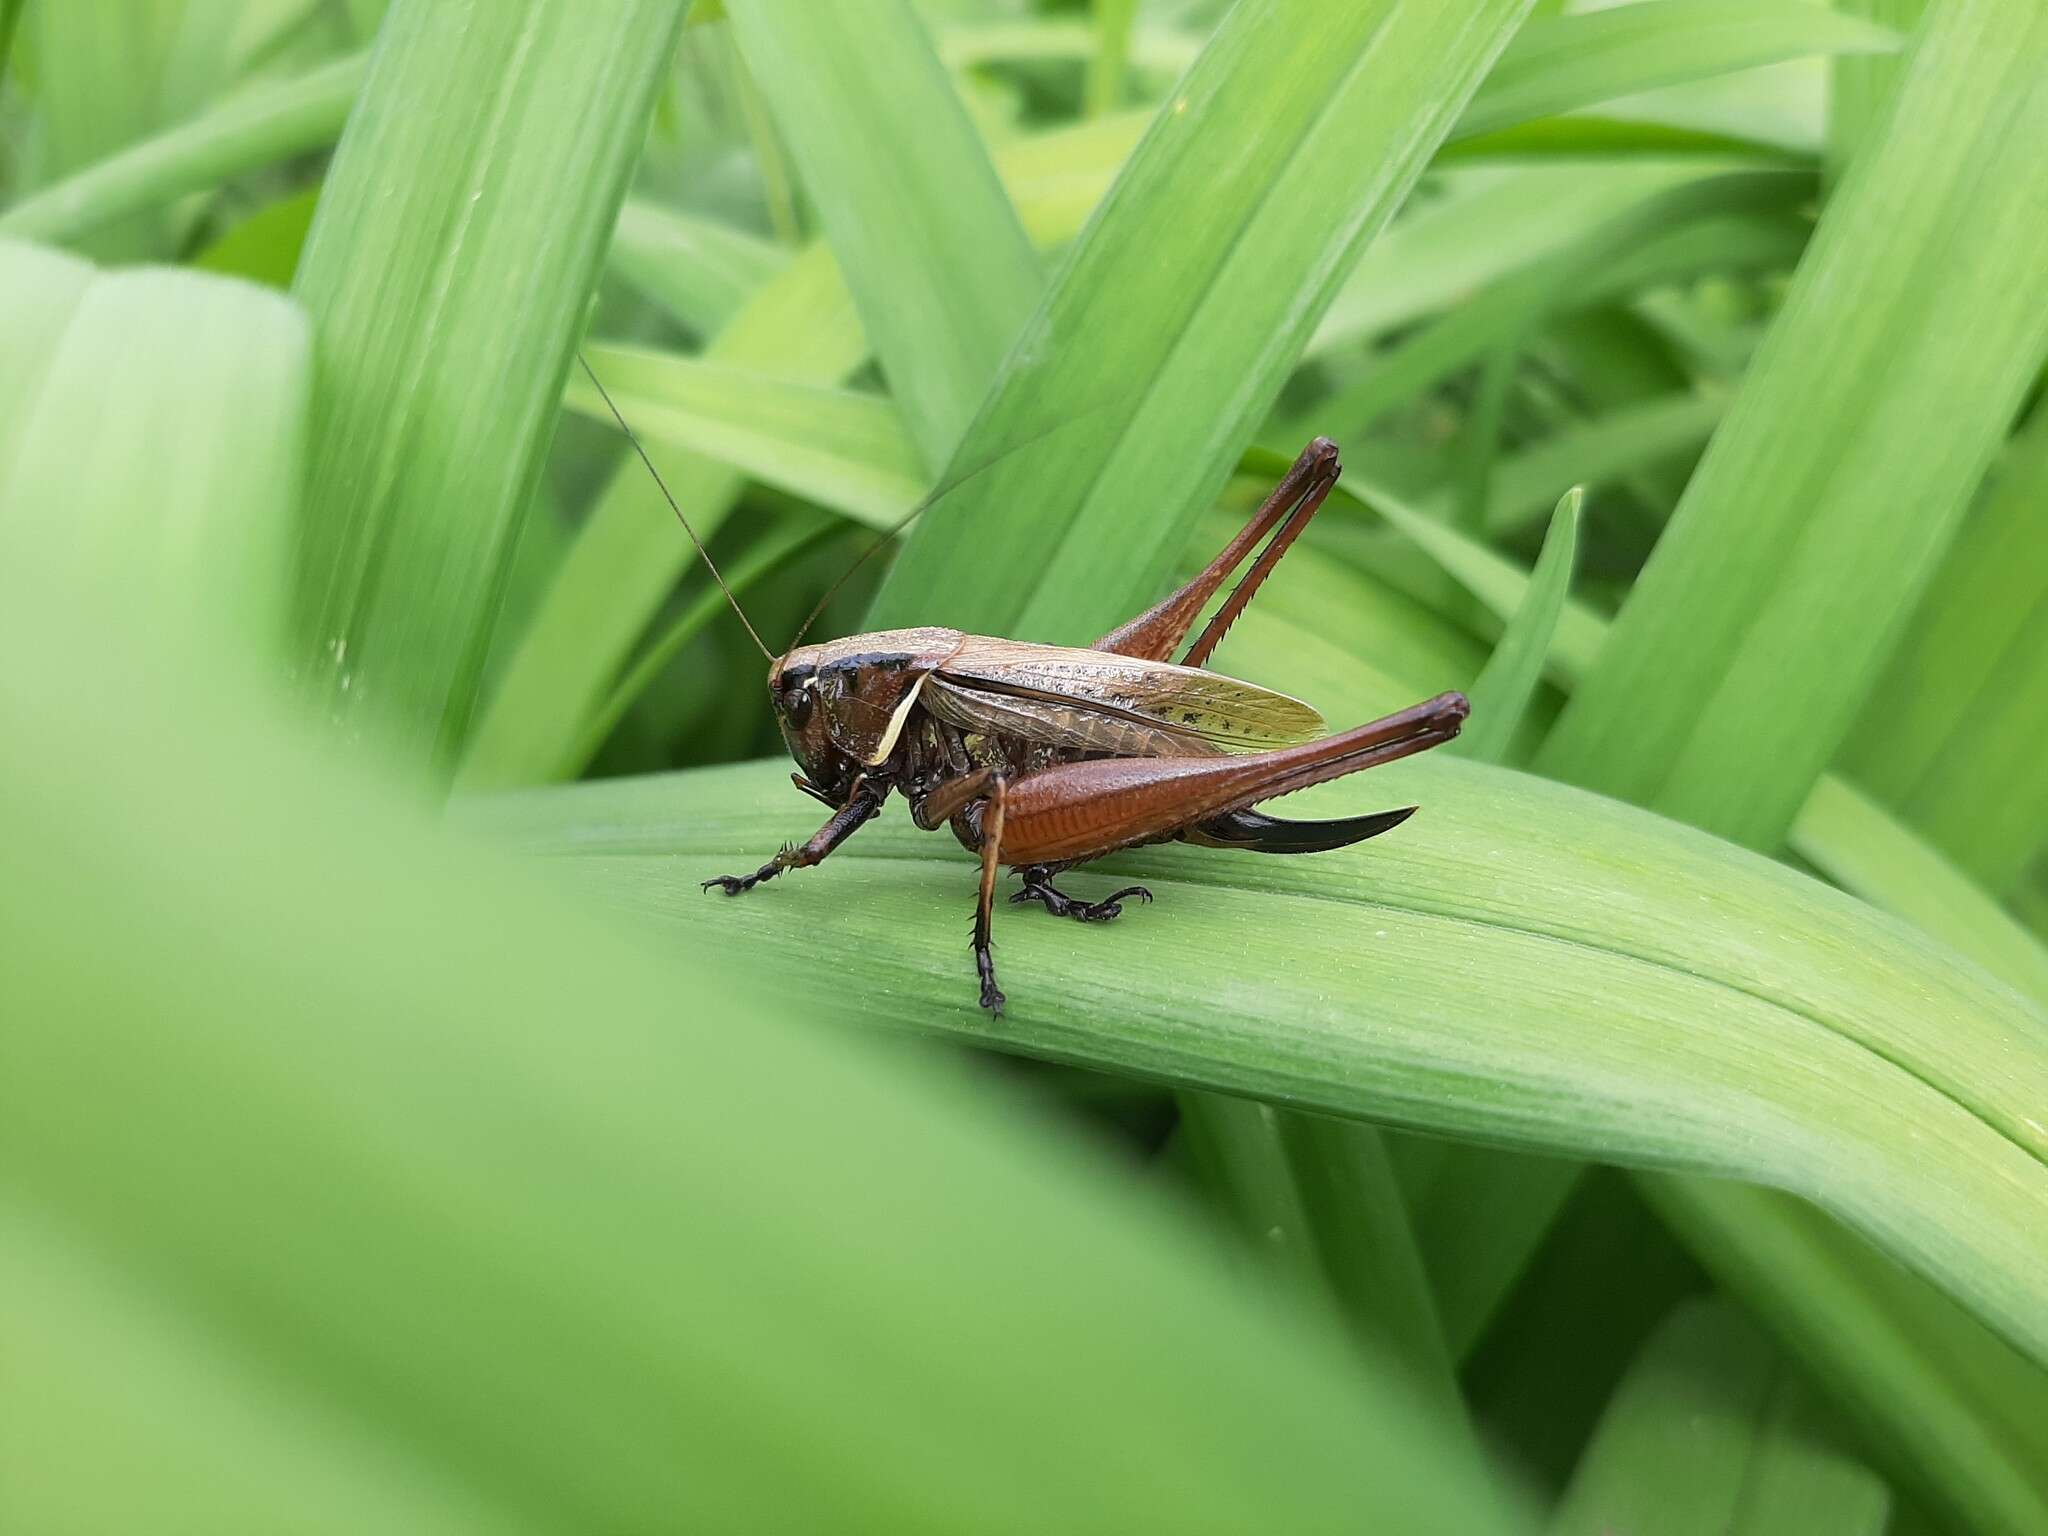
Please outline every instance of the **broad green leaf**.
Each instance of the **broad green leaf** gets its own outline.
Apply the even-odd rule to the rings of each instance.
[[[1548,1528],[1556,1536],[1599,1536],[1618,1531],[1650,1530],[1682,1536],[1883,1536],[1890,1500],[1884,1484],[1854,1458],[1827,1427],[1810,1388],[1786,1367],[1767,1341],[1730,1303],[1710,1299],[1684,1305],[1667,1320],[1640,1354],[1611,1403]]]
[[[354,771],[233,668],[184,669],[95,602],[48,589],[0,609],[0,735],[38,748],[0,758],[1,923],[12,999],[0,1109],[9,1304],[0,1320],[11,1390],[38,1409],[0,1438],[10,1518],[27,1529],[831,1529],[887,1531],[1284,1527],[1509,1530],[1485,1483],[1388,1372],[1346,1369],[1336,1336],[1258,1308],[1193,1233],[1103,1164],[956,1072],[811,1026],[722,960],[715,932],[657,947],[549,889],[546,870],[478,850]],[[56,641],[48,664],[22,665],[28,636]],[[134,763],[148,761],[154,794],[134,795]]]
[[[1644,0],[1570,16],[1536,18],[1523,28],[1484,85],[1461,126],[1473,135],[1621,95],[1813,54],[1883,54],[1897,49],[1899,37],[1887,28],[1819,6],[1781,3],[1777,0]]]
[[[951,454],[998,365],[1039,297],[1037,258],[949,79],[908,0],[873,0],[863,5],[815,4],[802,0],[727,0],[736,36],[757,78],[775,81],[764,103],[787,139],[858,306],[865,330],[928,466],[936,469]]]
[[[1538,684],[1568,593],[1574,568],[1583,492],[1574,488],[1559,501],[1526,594],[1483,671],[1470,690],[1472,716],[1454,746],[1459,752],[1485,762],[1503,762]]]
[[[687,926],[767,968],[794,925],[814,963],[781,981],[791,995],[834,1013],[1244,1096],[1547,1150],[1756,1178],[1809,1195],[1933,1278],[2036,1357],[2048,1356],[2041,1097],[2048,1084],[2048,1015],[1913,929],[1802,876],[1689,829],[1561,786],[1438,756],[1315,792],[1302,810],[1416,802],[1425,809],[1398,837],[1310,860],[1261,859],[1176,847],[1119,856],[1113,871],[1151,884],[1160,899],[1109,930],[1004,913],[997,944],[1011,1010],[994,1026],[976,1009],[957,929],[972,889],[958,851],[889,819],[850,843],[826,870],[741,901],[705,896],[696,881],[758,860],[809,819],[776,764],[580,786],[473,804],[466,814],[515,846],[573,857],[605,900],[659,927]]]
[[[1775,847],[1847,730],[1897,630],[1893,619],[1929,579],[1956,518],[2048,347],[2048,310],[2035,302],[2035,251],[2048,244],[2048,203],[2031,196],[2048,138],[2048,14],[2028,0],[1958,0],[1933,16],[1890,111],[1826,210],[1777,320],[1594,669],[1576,690],[1540,761],[1546,770],[1643,802],[1760,847]]]
[[[1087,639],[1151,598],[1189,530],[1300,353],[1343,275],[1402,200],[1526,6],[1526,0],[1464,0],[1433,7],[1288,0],[1231,11],[1174,93],[1029,323],[954,458],[957,465],[985,463],[1002,449],[1044,438],[961,488],[922,522],[877,598],[874,623],[954,622],[1041,639]],[[1199,202],[1205,217],[1191,225],[1181,211]]]
[[[1980,507],[1968,517],[1873,692],[1841,759],[1848,770],[1994,894],[2010,891],[2048,838],[2048,773],[2042,772],[2041,749],[2048,736],[2048,563],[2048,411],[2040,408],[2015,440]]]
[[[682,0],[640,0],[600,11],[558,0],[513,8],[473,0],[399,0],[384,23],[371,72],[332,167],[294,289],[313,315],[321,362],[301,563],[301,648],[305,694],[352,728],[385,735],[406,757],[451,775],[466,732],[514,539],[542,467],[582,310],[638,151],[655,88],[682,18]]]
[[[179,656],[178,638],[197,633],[221,648],[247,650],[273,666],[283,659],[290,546],[303,471],[305,421],[312,367],[306,317],[282,297],[249,284],[171,269],[140,268],[97,275],[75,258],[0,241],[0,336],[9,343],[0,372],[0,403],[13,402],[0,438],[0,585],[20,603],[25,585],[106,596],[126,605]]]

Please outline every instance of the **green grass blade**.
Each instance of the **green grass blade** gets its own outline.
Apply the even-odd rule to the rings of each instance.
[[[1568,594],[1574,568],[1583,492],[1574,488],[1559,501],[1525,597],[1483,671],[1469,691],[1473,714],[1455,745],[1464,754],[1484,762],[1504,761],[1538,684]]]
[[[1523,1277],[1587,1170],[1580,1162],[1515,1154],[1463,1143],[1445,1143],[1426,1200],[1418,1200],[1416,1231],[1452,1359],[1465,1364]]]
[[[1703,446],[1726,410],[1726,398],[1716,394],[1686,393],[1642,401],[1570,426],[1502,460],[1494,469],[1487,495],[1486,533],[1496,536],[1517,532],[1542,514],[1565,488],[1577,483],[1593,486],[1620,479],[1660,462],[1685,456]]]
[[[1461,123],[1462,132],[1480,134],[1594,102],[1813,54],[1885,54],[1899,48],[1898,34],[1875,23],[1817,6],[1780,4],[1777,0],[1647,0],[1571,16],[1532,19],[1503,55]]]
[[[1965,0],[1940,9],[1922,40],[1891,112],[1828,207],[1780,314],[1594,670],[1575,693],[1541,760],[1548,770],[1657,807],[1760,847],[1775,847],[1848,728],[1896,630],[1889,620],[1924,586],[1968,495],[2048,346],[2048,312],[2035,302],[2035,252],[2048,244],[2048,204],[2030,196],[2048,140],[2048,14],[2026,0]]]
[[[1903,1271],[1801,1202],[1775,1192],[1703,1180],[1638,1174],[1635,1185],[1720,1284],[1748,1300],[1887,1461],[1962,1529],[2022,1533],[2048,1528],[2048,1430],[2039,1411],[2048,1377],[1945,1297]]]
[[[2028,933],[1984,890],[1933,847],[1887,815],[1851,783],[1835,775],[1823,775],[1802,807],[1790,833],[1789,846],[1843,888],[1902,915],[1938,936],[2026,994],[2048,1003],[2048,948]]]
[[[1806,231],[1789,214],[1812,194],[1812,178],[1803,172],[1753,170],[1684,182],[1654,193],[1588,232],[1554,255],[1512,270],[1466,302],[1392,345],[1360,379],[1317,402],[1277,434],[1289,441],[1314,425],[1347,436],[1361,435],[1383,415],[1501,347],[1526,336],[1543,320],[1666,284],[1692,281],[1706,274],[1775,269],[1796,259]]]
[[[1,922],[15,1001],[0,1095],[9,1275],[40,1267],[1,1321],[13,1390],[38,1404],[33,1427],[0,1443],[11,1515],[31,1528],[329,1529],[352,1516],[403,1529],[831,1528],[883,1532],[1224,1525],[1327,1529],[1361,1517],[1396,1528],[1507,1532],[1480,1468],[1436,1436],[1387,1377],[1343,1369],[1334,1337],[1265,1313],[1220,1275],[1205,1244],[1085,1153],[953,1074],[805,1026],[718,960],[714,935],[660,947],[559,897],[538,872],[468,846],[343,766],[230,666],[195,674],[70,594],[47,591],[0,609],[0,736],[40,746],[0,759]],[[86,1392],[78,1374],[140,1328],[139,1351]],[[112,1290],[111,1315],[83,1339],[76,1311]],[[19,666],[29,636],[58,641],[49,666]],[[147,759],[159,798],[133,794],[132,764]],[[169,1426],[133,1410],[176,1403]]]
[[[1760,1178],[1808,1193],[1932,1275],[2015,1340],[2048,1357],[2040,1201],[2048,1196],[2047,1139],[2034,1118],[2048,1081],[2048,1016],[1908,926],[1756,856],[1610,801],[1455,759],[1424,759],[1374,773],[1375,799],[1427,807],[1399,838],[1313,860],[1255,860],[1176,847],[1119,856],[1115,869],[1152,884],[1175,921],[1145,924],[1142,951],[1128,937],[1017,917],[998,925],[1012,1008],[994,1028],[975,1010],[956,941],[963,866],[909,826],[883,822],[838,854],[831,872],[752,901],[713,901],[677,872],[750,867],[803,819],[779,768],[769,765],[540,792],[472,808],[480,822],[527,847],[577,853],[609,899],[763,957],[797,924],[817,965],[786,984],[820,1009],[1200,1087],[1485,1139]],[[1218,953],[1231,956],[1232,987],[1190,997],[1184,978],[1213,969]],[[1243,947],[1242,904],[1253,892],[1272,915],[1254,953]],[[1503,884],[1498,852],[1517,848],[1517,880]],[[1302,810],[1358,802],[1335,788]]]
[[[1138,0],[1094,0],[1093,8],[1097,37],[1096,49],[1089,55],[1084,90],[1084,105],[1089,116],[1099,116],[1113,110],[1122,99]]]
[[[1640,1354],[1612,1401],[1548,1528],[1553,1536],[1602,1536],[1609,1532],[1645,1529],[1681,1536],[1884,1536],[1891,1506],[1885,1485],[1847,1451],[1826,1427],[1809,1388],[1787,1368],[1764,1337],[1731,1304],[1711,1299],[1686,1304],[1668,1318]]]
[[[565,773],[578,773],[592,761],[636,701],[658,680],[664,670],[700,632],[729,611],[727,593],[717,583],[707,582],[694,599],[648,644],[606,699],[583,724],[582,731],[561,760]],[[743,601],[750,586],[834,531],[829,521],[799,520],[765,535],[738,557],[722,565],[720,572],[735,601]]]
[[[954,460],[979,465],[1005,448],[1044,438],[965,485],[927,516],[882,588],[872,622],[948,622],[1045,639],[1085,640],[1151,600],[1189,529],[1296,360],[1344,273],[1400,203],[1525,7],[1526,0],[1464,0],[1431,8],[1289,0],[1232,10],[1175,92],[1027,328]],[[1191,226],[1179,212],[1199,202],[1205,217]]]
[[[788,264],[787,251],[721,222],[684,213],[630,197],[622,207],[607,259],[610,269],[700,334],[715,334],[760,286]]]
[[[2048,409],[2037,408],[1995,475],[1991,491],[1966,522],[1917,610],[1843,752],[1843,765],[1988,889],[2001,894],[2012,888],[2048,838],[2048,775],[2040,771],[2040,747],[2048,733],[2048,562],[2040,557],[2048,532]]]
[[[336,716],[387,735],[410,759],[451,775],[467,728],[514,539],[542,467],[577,331],[682,14],[680,0],[641,0],[600,11],[557,0],[516,8],[401,0],[386,19],[370,75],[330,174],[295,287],[314,316],[321,358],[312,467],[302,555],[302,639],[307,694]]]
[[[908,0],[821,6],[798,0],[727,0],[736,36],[757,77],[776,81],[764,102],[787,140],[860,310],[865,329],[927,465],[936,469],[950,455],[996,369],[1040,295],[1038,262],[979,137]]]
[[[481,718],[456,782],[472,790],[574,776],[587,720],[611,692],[630,653],[675,583],[697,558],[655,485],[637,460],[622,460],[592,510],[511,658]],[[706,363],[764,373],[775,371],[795,383],[833,384],[857,368],[867,348],[842,277],[828,250],[818,244],[803,252],[745,303],[702,354]],[[650,454],[701,538],[709,539],[728,514],[744,480],[734,470],[698,455],[669,451],[657,440],[648,444]]]
[[[695,557],[640,465],[626,462],[600,497],[531,626],[521,638],[481,720],[458,781],[465,788],[499,787],[573,775],[585,720],[611,692],[626,658],[672,587]],[[829,250],[815,244],[756,292],[702,354],[704,362],[821,386],[836,383],[860,365],[868,350],[850,295]],[[997,161],[1035,238],[1056,242],[1073,236],[1137,135],[1129,119],[1113,117],[1073,130],[1031,135],[1007,146]],[[729,469],[694,455],[667,453],[656,444],[655,460],[701,534],[707,537],[725,516],[742,482]]]
[[[13,47],[21,14],[26,0],[0,0],[0,80],[5,80],[11,60]]]
[[[1303,353],[1312,359],[1467,302],[1474,292],[1534,261],[1566,250],[1587,232],[1659,194],[1724,173],[1728,167],[1683,160],[1619,161],[1585,165],[1572,163],[1454,169],[1444,173],[1441,195],[1397,219],[1368,249],[1345,280]]]
[[[97,275],[69,258],[0,241],[0,335],[17,345],[0,371],[0,397],[19,401],[19,416],[0,440],[1,586],[35,585],[117,598],[170,643],[188,635],[278,663],[284,655],[290,547],[303,472],[303,446],[312,361],[305,315],[275,293],[238,282],[170,269],[142,268]]]
[[[1905,55],[1845,54],[1832,60],[1829,94],[1827,151],[1831,173],[1838,176],[1851,160],[1877,122],[1901,73]],[[1908,35],[1920,24],[1927,0],[1840,0],[1834,9],[1869,19]]]
[[[328,63],[295,80],[260,86],[222,102],[184,124],[144,139],[124,153],[111,155],[19,201],[0,214],[0,235],[70,242],[137,213],[160,207],[181,195],[206,190],[235,174],[332,143],[362,86],[369,55],[355,54]]]
[[[1178,1136],[1265,1268],[1313,1307],[1334,1306],[1370,1360],[1391,1359],[1406,1373],[1426,1411],[1478,1452],[1431,1301],[1428,1284],[1381,1136],[1374,1128],[1216,1094],[1181,1095]]]
[[[1789,841],[1801,856],[1871,903],[1904,916],[2020,991],[2048,1006],[2048,947],[2029,934],[1989,896],[1940,855],[1840,777],[1823,774],[1795,820]],[[1531,576],[1514,562],[1417,511],[1377,487],[1361,487],[1355,474],[1339,485],[1339,495],[1359,498],[1426,550],[1499,617],[1510,619],[1525,601]],[[1549,676],[1572,687],[1591,669],[1606,642],[1610,626],[1583,605],[1566,601],[1549,654]]]

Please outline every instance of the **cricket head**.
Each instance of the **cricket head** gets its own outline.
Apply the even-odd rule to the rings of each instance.
[[[769,685],[771,703],[787,747],[812,787],[823,797],[841,804],[858,773],[880,767],[894,750],[917,703],[923,681],[956,650],[964,637],[954,630],[927,628],[877,632],[793,649],[771,666]]]
[[[817,658],[822,646],[796,648],[772,664],[768,680],[771,708],[787,748],[813,793],[836,804],[841,803],[855,768],[834,745],[821,698],[822,682]]]

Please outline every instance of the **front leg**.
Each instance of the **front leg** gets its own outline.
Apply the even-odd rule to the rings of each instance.
[[[887,785],[877,788],[864,776],[857,780],[848,800],[807,842],[797,846],[785,845],[771,861],[749,876],[722,875],[702,882],[704,890],[719,889],[728,896],[736,896],[790,868],[806,868],[820,863],[856,830],[878,813],[887,794]]]

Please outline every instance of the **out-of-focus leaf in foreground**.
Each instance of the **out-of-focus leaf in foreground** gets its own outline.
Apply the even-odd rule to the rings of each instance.
[[[21,1529],[833,1529],[875,1531],[1335,1528],[1364,1517],[1393,1529],[1507,1530],[1484,1482],[1393,1375],[1352,1375],[1335,1348],[1257,1311],[1181,1225],[1007,1105],[934,1067],[789,1021],[790,1008],[723,964],[715,926],[661,954],[546,890],[544,872],[465,846],[413,807],[384,800],[271,709],[234,666],[194,674],[100,606],[44,590],[0,610],[0,735],[35,748],[0,756],[0,939],[9,957],[0,1114],[0,1284],[10,1393],[35,1407],[0,1424],[0,1486]],[[24,666],[27,638],[57,643]]]

